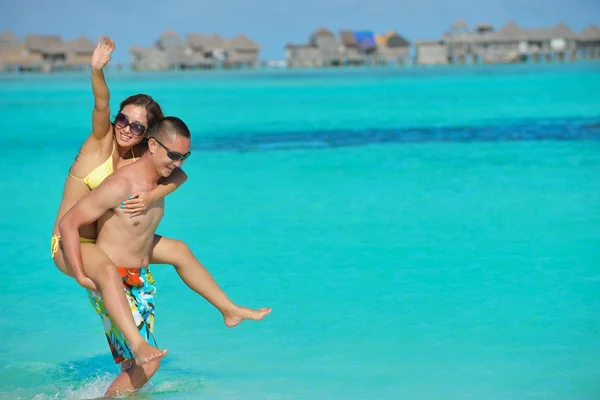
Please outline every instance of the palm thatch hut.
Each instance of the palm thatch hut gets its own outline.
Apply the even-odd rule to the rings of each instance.
[[[35,64],[41,64],[41,69],[46,72],[63,69],[66,61],[66,50],[63,42],[60,36],[56,35],[25,35],[25,44]]]
[[[577,36],[576,40],[577,46],[577,50],[580,57],[584,59],[595,59],[600,58],[600,28],[595,25],[590,25],[581,31]]]
[[[218,34],[207,34],[189,33],[187,36],[187,42],[192,50],[192,54],[200,54],[208,61],[210,65],[214,66],[218,64],[222,64],[225,60],[227,55],[227,44],[224,38],[223,38]]]
[[[292,44],[288,43],[285,47],[285,50],[287,67],[292,68],[300,68],[321,67],[322,65],[319,48],[310,44],[300,45]]]
[[[89,67],[92,55],[96,47],[95,43],[85,36],[82,36],[74,40],[64,42],[64,46],[66,53],[66,64],[67,68],[81,70],[86,69]]]
[[[167,69],[187,69],[193,66],[192,57],[193,52],[189,45],[175,32],[172,30],[167,30],[161,34],[155,43],[155,47],[164,53],[161,57],[166,58],[167,62]]]
[[[342,47],[339,40],[332,31],[324,27],[322,27],[310,35],[308,44],[318,49],[319,66],[339,66],[342,62]]]
[[[409,51],[411,43],[405,38],[397,33],[396,31],[390,31],[382,35],[377,35],[376,38],[378,53],[386,64],[404,64],[408,62],[409,56]]]
[[[169,65],[167,60],[166,53],[155,47],[144,48],[135,46],[130,49],[130,53],[132,57],[131,68],[136,71],[159,70],[167,69]]]
[[[233,38],[226,41],[227,57],[227,66],[236,68],[247,67],[256,67],[258,63],[258,54],[261,48],[257,43],[242,34],[239,34]]]

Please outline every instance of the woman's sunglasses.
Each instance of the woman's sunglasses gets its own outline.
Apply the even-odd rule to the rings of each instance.
[[[171,151],[168,147],[163,144],[158,140],[154,137],[150,138],[153,139],[162,147],[167,151],[167,156],[173,161],[179,161],[183,162],[185,160],[191,155],[191,151],[184,154],[182,154],[178,152]]]
[[[129,126],[130,128],[130,132],[135,136],[143,136],[146,131],[146,127],[138,122],[134,122],[130,123],[127,116],[121,113],[118,113],[115,119],[115,124],[122,128]]]

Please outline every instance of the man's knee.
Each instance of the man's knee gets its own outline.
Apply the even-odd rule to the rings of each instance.
[[[180,240],[173,240],[173,242],[174,250],[178,252],[176,253],[183,253],[190,252],[190,250],[186,243]]]

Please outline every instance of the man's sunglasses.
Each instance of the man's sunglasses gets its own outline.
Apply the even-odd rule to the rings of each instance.
[[[146,127],[138,122],[134,122],[130,123],[127,116],[121,113],[118,113],[115,119],[115,124],[122,128],[129,126],[130,128],[130,132],[135,136],[143,136],[146,131]]]
[[[191,151],[188,152],[184,154],[177,152],[172,151],[158,140],[154,137],[150,138],[154,140],[167,151],[167,156],[173,161],[179,161],[183,162],[185,160],[191,155]]]

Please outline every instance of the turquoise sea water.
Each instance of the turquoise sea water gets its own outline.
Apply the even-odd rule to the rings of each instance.
[[[193,154],[185,168],[190,178],[182,188],[169,197],[159,233],[186,241],[234,301],[250,307],[273,307],[273,313],[260,323],[246,322],[233,329],[225,328],[217,311],[185,286],[170,266],[153,267],[158,286],[156,334],[160,346],[170,349],[161,369],[139,398],[169,399],[599,399],[600,390],[600,64],[576,64],[443,68],[138,74],[109,72],[113,110],[126,95],[145,91],[161,102],[167,114],[183,117],[193,130]],[[0,399],[84,399],[101,396],[116,375],[100,323],[81,288],[58,272],[49,258],[49,240],[66,173],[90,127],[91,95],[89,75],[0,76],[0,112],[3,121],[0,184],[4,199],[0,230],[0,253],[4,262],[0,284]]]

